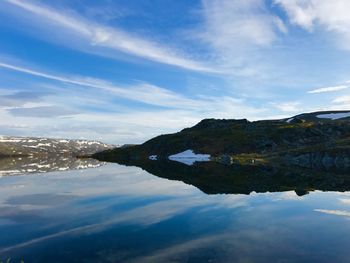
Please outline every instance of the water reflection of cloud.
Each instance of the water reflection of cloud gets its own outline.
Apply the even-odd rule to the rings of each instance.
[[[45,233],[50,233],[50,229],[57,232],[49,234],[0,250],[2,252],[27,246],[58,237],[69,235],[76,235],[98,233],[118,224],[132,224],[145,227],[164,221],[185,213],[191,209],[196,208],[204,209],[213,208],[233,209],[233,208],[248,205],[247,196],[243,195],[225,195],[207,196],[196,188],[179,181],[173,181],[156,177],[138,168],[115,165],[108,165],[94,170],[70,171],[59,173],[54,172],[43,175],[34,175],[4,178],[3,185],[0,185],[0,205],[7,208],[7,213],[4,209],[0,213],[0,218],[9,219],[13,222],[25,224],[20,218],[33,216],[44,223],[42,228],[49,227]],[[62,224],[67,224],[71,225],[71,230],[57,231]],[[13,191],[18,185],[22,186],[20,191]],[[86,225],[78,225],[84,221]],[[137,205],[130,205],[133,201]],[[61,211],[70,211],[67,214]],[[98,203],[93,203],[96,198]],[[38,227],[35,231],[41,231]],[[92,216],[93,221],[89,220]]]
[[[30,175],[15,177],[10,177],[2,178],[2,183],[0,186],[0,203],[6,203],[6,199],[10,197],[23,196],[35,193],[45,194],[52,193],[58,194],[74,192],[74,195],[78,195],[82,197],[112,193],[118,193],[119,195],[138,196],[142,195],[146,196],[161,195],[175,196],[184,195],[188,195],[200,191],[193,187],[180,182],[171,181],[164,179],[160,179],[149,174],[138,168],[118,166],[114,165],[109,165],[105,168],[101,168],[97,170],[69,171],[62,173],[54,172],[41,175]]]
[[[348,205],[350,205],[350,199],[348,198],[339,198],[341,199],[337,199],[342,203]]]
[[[200,248],[211,247],[213,250],[213,245],[216,244],[221,243],[221,246],[224,246],[223,241],[230,239],[232,239],[232,235],[228,234],[217,234],[215,235],[211,235],[202,237],[184,242],[156,251],[150,255],[148,255],[134,259],[133,262],[145,263],[148,262],[180,262],[182,258],[183,262],[185,255],[192,251]],[[200,257],[200,255],[197,256]]]
[[[76,196],[65,194],[58,194],[45,193],[41,194],[36,194],[17,196],[11,197],[7,199],[6,204],[11,205],[25,205],[38,207],[42,206],[46,207],[60,205],[64,203],[74,199],[75,197]]]
[[[92,234],[104,231],[105,230],[114,225],[121,224],[133,224],[144,227],[158,223],[167,220],[183,213],[195,207],[200,207],[216,203],[221,200],[211,201],[208,199],[197,197],[198,198],[186,199],[176,199],[156,202],[148,205],[142,206],[123,212],[119,213],[108,219],[101,222],[77,227],[40,237],[12,246],[7,247],[0,249],[0,253],[4,253],[4,252],[25,247],[51,239],[68,235]]]
[[[319,209],[314,209],[314,211],[327,214],[332,215],[341,216],[350,217],[350,211],[339,210],[335,210]]]
[[[305,197],[303,196],[298,196],[295,191],[286,191],[288,192],[275,193],[271,193],[274,197],[273,196],[273,200],[277,201],[290,200],[301,200]]]
[[[169,246],[153,251],[150,253],[131,260],[130,262],[144,263],[163,262],[191,262],[191,260],[198,262],[285,262],[287,258],[289,262],[298,262],[302,261],[319,262],[324,255],[320,254],[313,255],[313,250],[305,249],[305,245],[313,239],[300,236],[300,240],[296,239],[289,240],[285,237],[292,237],[293,230],[281,229],[277,227],[271,226],[263,229],[248,229],[240,230],[228,229],[223,233],[221,232],[213,234],[202,236],[185,241],[181,241]],[[294,240],[301,241],[295,243]],[[330,253],[324,251],[324,254]]]
[[[307,197],[300,198],[293,192],[240,195],[223,194],[217,195],[206,195],[196,188],[179,181],[173,181],[156,177],[138,168],[111,164],[94,170],[70,171],[59,173],[54,172],[39,176],[35,175],[3,178],[0,187],[0,206],[7,206],[8,214],[4,214],[4,210],[0,210],[0,219],[11,219],[15,222],[24,224],[28,223],[17,219],[33,216],[37,221],[43,222],[42,228],[38,227],[32,231],[36,235],[28,235],[27,241],[0,249],[0,253],[11,250],[15,250],[60,237],[86,235],[100,233],[119,226],[130,225],[147,229],[157,224],[187,213],[195,208],[197,213],[206,212],[217,208],[220,217],[224,212],[242,209],[249,214],[249,218],[254,224],[265,218],[273,220],[271,215],[276,209],[276,200],[310,200],[310,197],[321,193],[311,194]],[[220,235],[195,239],[190,243],[186,243],[188,247],[199,247],[226,238],[232,240],[232,235]],[[172,251],[187,250],[180,244],[172,249],[159,251],[159,255],[149,255],[152,260],[160,255],[159,259],[165,258],[173,253]],[[241,218],[239,223],[245,222],[248,218]],[[13,191],[20,185],[20,190]],[[29,227],[29,225],[22,225],[22,227]],[[257,200],[261,203],[253,203]]]

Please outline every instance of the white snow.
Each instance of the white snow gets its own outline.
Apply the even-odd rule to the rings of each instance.
[[[43,146],[51,146],[51,143],[38,143],[37,145],[38,147]]]
[[[21,141],[24,142],[29,143],[38,142],[35,140],[29,139],[25,139]]]
[[[291,118],[285,121],[288,123],[289,123],[295,119],[293,118]]]
[[[318,118],[323,118],[335,120],[343,118],[350,117],[350,112],[347,112],[343,113],[336,113],[322,114],[315,116]]]
[[[150,158],[148,159],[153,160],[157,160],[158,156],[156,155],[152,155],[148,157]]]
[[[190,149],[183,152],[169,156],[168,159],[173,161],[177,161],[188,165],[192,165],[196,162],[203,162],[210,161],[210,157],[212,157],[208,154],[195,154],[192,149],[191,151]]]
[[[101,143],[97,141],[76,141],[77,144],[82,145],[100,145]]]

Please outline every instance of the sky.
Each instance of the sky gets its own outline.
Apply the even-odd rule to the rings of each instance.
[[[0,0],[0,135],[7,135],[99,140],[114,144],[141,143],[160,134],[171,133],[193,125],[205,118],[246,119],[251,120],[284,118],[301,113],[322,110],[341,110],[350,109],[350,1],[343,0],[117,0]]]

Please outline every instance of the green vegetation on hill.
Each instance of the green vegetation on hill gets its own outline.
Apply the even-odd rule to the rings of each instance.
[[[345,116],[347,112],[331,112],[327,111],[299,115],[289,119],[275,120],[267,120],[251,122],[244,119],[240,120],[228,120],[206,119],[194,126],[173,134],[163,135],[154,138],[141,145],[104,151],[93,156],[98,159],[108,161],[124,161],[130,159],[145,159],[152,155],[157,155],[159,159],[166,158],[170,155],[191,149],[196,153],[210,154],[214,160],[221,160],[228,156],[232,162],[247,163],[257,160],[257,163],[276,162],[307,167],[330,167],[335,166],[339,168],[350,167],[350,122],[348,117],[333,120],[329,118],[320,118],[316,116],[327,114],[341,114]]]

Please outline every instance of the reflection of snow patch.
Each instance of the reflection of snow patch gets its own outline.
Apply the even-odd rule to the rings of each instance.
[[[152,160],[157,160],[157,155],[153,155],[149,156],[149,159]]]
[[[42,165],[38,164],[35,164],[33,165],[40,169],[41,168],[50,168],[51,166],[51,164]]]
[[[189,165],[193,165],[196,162],[201,162],[210,161],[210,155],[208,154],[196,154],[192,151],[194,150],[187,150],[185,151],[174,155],[168,156],[169,160],[176,161]]]
[[[334,113],[326,114],[322,114],[315,116],[318,118],[325,118],[334,120],[343,118],[350,117],[350,112],[345,112],[347,113]]]
[[[14,142],[12,143],[22,142],[22,140],[18,139],[5,139],[4,137],[0,139],[0,142]]]

